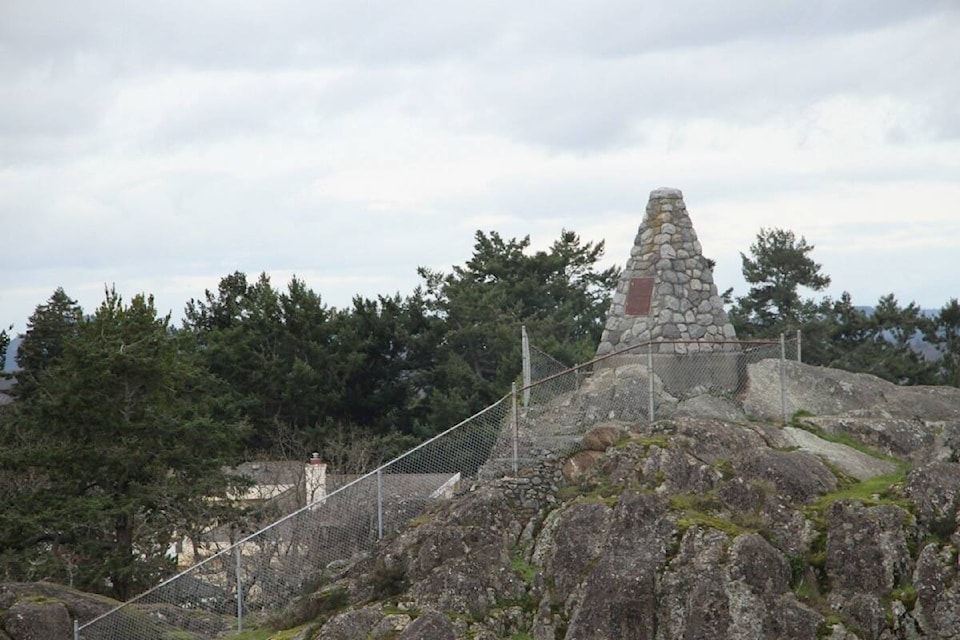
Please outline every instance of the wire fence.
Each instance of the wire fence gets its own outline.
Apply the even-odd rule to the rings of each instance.
[[[735,399],[746,381],[747,365],[768,358],[780,359],[781,391],[784,359],[799,359],[799,340],[773,342],[676,342],[672,353],[662,353],[663,342],[644,344],[570,368],[531,346],[524,363],[538,379],[528,385],[519,386],[492,405],[379,468],[356,478],[246,537],[228,528],[215,529],[186,544],[196,564],[130,601],[75,628],[75,640],[214,640],[260,623],[298,598],[313,593],[340,569],[373,550],[379,540],[401,528],[435,499],[451,497],[477,479],[516,474],[546,453],[576,451],[584,432],[604,421],[645,421],[665,417],[702,397]]]

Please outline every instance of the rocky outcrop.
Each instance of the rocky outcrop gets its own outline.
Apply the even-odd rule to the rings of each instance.
[[[580,429],[579,446],[567,455],[547,454],[518,474],[479,482],[453,500],[434,504],[405,530],[381,543],[375,553],[330,565],[324,586],[273,617],[274,623],[302,624],[313,600],[336,602],[319,617],[283,636],[297,640],[376,639],[572,640],[591,639],[859,639],[960,638],[960,529],[960,468],[957,429],[960,389],[904,389],[873,378],[790,363],[787,396],[794,408],[789,425],[780,422],[780,389],[768,388],[763,376],[779,375],[779,361],[751,364],[749,382],[738,397],[692,394],[676,402],[666,417],[650,423],[641,417],[648,398],[629,397],[651,387],[641,368],[628,365],[598,372],[582,389],[539,408],[542,424],[553,421],[568,435]],[[13,640],[31,637],[18,622],[32,618],[62,626],[63,618],[89,619],[111,605],[36,585],[0,586],[0,625]],[[176,624],[199,638],[217,638],[217,630],[198,617]],[[39,594],[47,599],[44,610],[31,606]],[[809,389],[842,397],[823,399]],[[173,612],[149,612],[170,620]],[[617,402],[629,410],[610,413]]]
[[[532,638],[536,640],[622,638],[891,639],[960,637],[960,583],[957,558],[960,473],[955,423],[960,406],[960,390],[903,389],[872,378],[791,364],[788,398],[802,408],[789,426],[779,422],[779,391],[769,393],[753,379],[778,361],[757,364],[741,399],[745,412],[731,400],[694,395],[678,403],[669,417],[652,423],[629,419],[629,411],[612,415],[602,407],[626,387],[638,392],[634,411],[641,413],[649,380],[630,387],[628,365],[595,377],[580,394],[557,402],[543,414],[568,422],[589,418],[596,427],[583,436],[578,452],[545,460],[520,475],[483,483],[463,496],[433,510],[334,583],[350,591],[352,602],[339,620],[363,620],[363,634],[385,625],[404,638]],[[313,636],[324,638],[341,624],[335,617]],[[818,393],[842,394],[839,398],[820,399]]]
[[[16,602],[6,611],[5,620],[5,628],[8,636],[13,640],[70,640],[73,636],[73,629],[71,620],[66,607],[62,602],[39,600],[22,600]]]
[[[871,375],[814,366],[787,360],[784,372],[785,392],[788,414],[801,410],[816,416],[834,416],[852,419],[921,421],[932,426],[913,436],[921,441],[932,436],[938,423],[960,421],[960,389],[952,387],[899,386]],[[779,360],[768,359],[748,365],[749,384],[743,398],[743,408],[746,413],[761,419],[777,420],[781,417]],[[901,445],[916,448],[920,442],[911,443],[902,437],[897,440]]]
[[[73,640],[73,620],[89,620],[110,610],[119,603],[104,597],[83,593],[62,585],[41,582],[37,583],[0,583],[0,640]]]
[[[29,583],[0,583],[0,640],[73,640],[73,621],[82,624],[91,621],[122,604],[104,596],[81,592],[66,586],[45,582]],[[235,620],[198,609],[189,609],[163,603],[155,603],[117,613],[117,621],[107,630],[87,630],[82,636],[83,640],[116,640],[115,629],[124,627],[125,616],[133,616],[140,620],[146,615],[156,626],[157,634],[168,628],[171,637],[187,637],[205,640],[220,637],[235,625]]]

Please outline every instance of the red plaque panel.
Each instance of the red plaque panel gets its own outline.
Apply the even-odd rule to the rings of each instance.
[[[626,301],[625,313],[629,316],[639,316],[650,315],[654,278],[650,277],[643,277],[639,278],[634,278],[630,280]]]

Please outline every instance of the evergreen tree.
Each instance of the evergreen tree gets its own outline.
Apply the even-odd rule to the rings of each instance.
[[[443,326],[428,313],[424,299],[418,289],[410,298],[379,296],[376,301],[358,297],[354,298],[352,308],[339,313],[334,367],[342,394],[337,417],[340,422],[357,425],[378,434],[394,432],[409,434],[422,431],[427,417],[427,405],[424,400],[432,391],[429,373],[435,365],[436,344],[442,339]]]
[[[937,383],[952,386],[960,387],[960,302],[954,297],[941,308],[926,330],[926,340],[936,346],[940,356],[939,362],[935,365]]]
[[[247,418],[252,428],[247,443],[250,455],[273,450],[280,444],[279,437],[312,429],[326,420],[339,400],[339,395],[331,358],[335,313],[323,305],[319,296],[310,290],[297,277],[292,280],[285,295],[274,289],[265,272],[253,283],[248,283],[245,273],[236,272],[220,280],[217,294],[207,291],[203,302],[192,300],[187,305],[183,327],[202,347],[203,362],[210,372],[228,384],[237,409]]]
[[[823,303],[823,313],[804,326],[805,343],[805,360],[812,364],[834,367],[856,372],[867,372],[899,384],[926,384],[934,381],[933,369],[915,348],[915,343],[927,330],[928,323],[915,303],[902,307],[892,293],[880,298],[871,313],[854,306],[850,294],[845,291],[839,301]]]
[[[20,579],[52,579],[124,599],[155,583],[175,567],[164,553],[177,536],[200,529],[229,514],[225,501],[212,501],[216,496],[224,497],[233,480],[221,470],[230,461],[236,434],[232,426],[214,419],[217,388],[192,362],[191,343],[171,333],[168,318],[158,317],[151,297],[135,296],[127,306],[112,289],[92,317],[80,320],[59,343],[55,361],[46,360],[35,379],[36,392],[16,401],[15,429],[6,435],[0,467],[31,482],[22,482],[0,498],[4,518],[0,524],[0,545],[5,572]],[[40,338],[27,332],[24,343],[39,345]],[[26,363],[36,372],[38,367],[29,350]]]
[[[761,229],[750,249],[751,258],[741,253],[743,277],[751,286],[747,296],[737,298],[737,302],[729,315],[739,337],[774,336],[781,332],[790,333],[816,317],[822,306],[801,296],[800,287],[820,292],[830,284],[830,277],[821,273],[821,266],[808,255],[815,249],[801,236],[798,240],[793,231],[778,229]]]
[[[499,234],[477,231],[473,256],[462,266],[456,266],[449,275],[420,268],[426,285],[425,293],[430,309],[447,327],[438,348],[431,407],[432,421],[438,425],[451,424],[489,404],[505,393],[520,371],[520,328],[525,324],[538,345],[571,364],[591,358],[600,338],[611,294],[619,277],[619,268],[596,269],[604,250],[604,242],[582,244],[576,233],[564,230],[548,251],[529,252],[530,238],[504,240]]]
[[[63,356],[65,345],[70,339],[76,337],[81,319],[81,310],[79,305],[65,293],[59,286],[46,303],[38,306],[28,320],[26,333],[16,355],[16,361],[21,370],[17,372],[18,383],[14,390],[18,397],[23,398],[29,397],[36,388],[45,371],[59,362]]]

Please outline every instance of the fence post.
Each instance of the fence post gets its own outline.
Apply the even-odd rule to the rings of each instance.
[[[518,439],[519,435],[518,414],[517,389],[516,381],[512,385],[512,421],[513,457],[512,461],[513,475],[518,476]]]
[[[802,333],[800,329],[797,329],[796,333],[797,347],[797,362],[802,362]]]
[[[531,371],[531,364],[529,340],[525,325],[521,325],[521,332],[522,361],[523,407],[528,407],[530,398],[530,388],[532,376]]]
[[[787,421],[786,396],[785,383],[785,356],[786,352],[785,347],[785,337],[782,332],[780,335],[780,364],[779,368],[780,378],[781,405],[782,419],[783,424],[786,425]]]
[[[76,618],[73,621],[73,636],[74,640],[79,640],[79,622]]]
[[[377,520],[378,540],[382,540],[383,536],[383,490],[382,467],[377,469]]]
[[[651,342],[648,346],[647,357],[648,381],[648,418],[651,423],[655,421],[655,403],[654,396],[655,392],[654,377],[653,354],[653,346]]]
[[[241,547],[239,543],[235,547],[235,569],[236,575],[237,629],[238,633],[243,632],[243,606],[242,583],[242,572],[241,574],[242,560]]]

